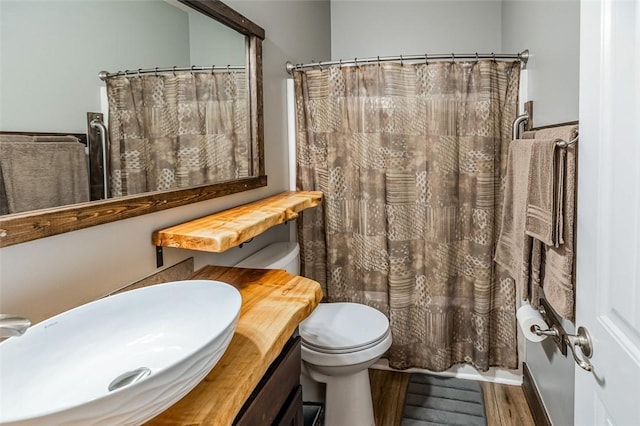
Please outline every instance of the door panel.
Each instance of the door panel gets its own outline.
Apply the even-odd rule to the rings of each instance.
[[[592,334],[594,353],[591,359],[594,369],[591,373],[576,368],[575,421],[578,425],[598,424],[633,425],[640,423],[640,404],[637,399],[640,386],[640,130],[640,6],[638,0],[584,0],[581,4],[581,39],[580,124],[578,197],[577,296],[576,325],[584,325]]]

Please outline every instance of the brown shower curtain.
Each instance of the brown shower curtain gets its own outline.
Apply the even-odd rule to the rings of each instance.
[[[303,274],[320,282],[328,302],[349,301],[370,305],[389,315],[394,343],[388,354],[391,367],[402,369],[413,367],[442,371],[457,363],[467,363],[484,372],[491,366],[517,368],[515,297],[514,283],[492,260],[498,232],[507,149],[516,112],[520,62],[497,62],[492,60],[466,63],[400,64],[389,63],[295,72],[298,188],[302,190],[320,190],[326,195],[322,208],[305,211],[299,223]]]
[[[248,176],[250,151],[249,140],[247,82],[244,71],[207,73],[178,72],[166,75],[135,75],[113,77],[107,80],[107,91],[109,106],[110,172],[111,196],[117,196],[200,185]]]

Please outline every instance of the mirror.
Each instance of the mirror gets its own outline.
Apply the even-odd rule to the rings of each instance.
[[[110,0],[86,2],[60,1],[1,1],[1,68],[0,75],[3,92],[0,131],[61,133],[83,133],[87,127],[87,111],[103,111],[100,93],[105,84],[97,78],[100,70],[114,72],[138,68],[207,66],[220,64],[244,67],[248,121],[246,125],[247,173],[231,179],[227,176],[184,189],[162,190],[104,200],[4,215],[0,217],[0,247],[205,200],[266,185],[263,155],[261,43],[264,38],[264,30],[218,0],[132,0],[122,1]],[[31,36],[5,36],[19,29],[26,30]],[[115,6],[126,9],[125,18],[115,16]],[[54,40],[54,47],[45,45],[46,40]],[[117,48],[115,53],[107,51],[109,46]],[[66,79],[71,87],[61,83]],[[182,32],[173,32],[180,27]]]

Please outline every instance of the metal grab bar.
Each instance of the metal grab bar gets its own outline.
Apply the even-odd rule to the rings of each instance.
[[[524,114],[517,116],[513,123],[512,132],[512,139],[515,140],[520,138],[520,128],[521,124],[527,121],[528,121],[529,116],[526,112]]]
[[[90,127],[99,131],[101,140],[102,150],[103,176],[103,198],[107,199],[109,194],[108,187],[108,165],[107,161],[108,157],[107,152],[108,146],[107,142],[108,138],[107,131],[106,127],[103,122],[97,119],[93,119],[90,123]]]

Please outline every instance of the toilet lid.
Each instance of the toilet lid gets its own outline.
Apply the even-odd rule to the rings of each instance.
[[[337,352],[341,353],[359,350],[375,345],[389,334],[389,322],[385,315],[379,311],[366,305],[351,303],[320,303],[311,315],[300,324],[299,331],[303,344],[310,348],[327,352]]]

